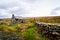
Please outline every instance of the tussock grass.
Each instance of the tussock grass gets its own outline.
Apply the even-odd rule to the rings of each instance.
[[[0,31],[2,31],[6,33],[13,33],[14,34],[15,32],[17,36],[18,35],[24,38],[24,40],[49,40],[47,38],[43,37],[39,34],[37,32],[35,28],[35,24],[33,22],[29,22],[27,23],[18,23],[9,25],[7,24],[0,24]],[[11,34],[7,34],[9,35]],[[20,30],[20,31],[19,32],[19,30]],[[7,37],[8,37],[8,36],[7,35]]]

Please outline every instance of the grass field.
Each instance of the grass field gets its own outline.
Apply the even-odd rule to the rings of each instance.
[[[10,24],[9,26],[8,24],[0,24],[0,31],[2,31],[3,33],[2,36],[0,37],[0,39],[3,39],[4,40],[6,39],[7,40],[8,39],[8,37],[11,39],[12,37],[15,38],[15,35],[17,37],[17,35],[19,35],[19,37],[23,38],[24,40],[49,40],[46,38],[41,36],[40,34],[37,33],[37,30],[36,31],[35,24],[33,22],[28,22],[28,23],[16,23],[16,24]],[[17,38],[15,40],[19,40]],[[3,34],[5,35],[3,36]],[[14,35],[14,36],[11,36]],[[8,35],[10,35],[8,36]],[[5,37],[5,36],[7,36]],[[12,35],[11,34],[12,34]],[[11,37],[11,38],[10,37]]]
[[[34,17],[26,18],[26,20],[31,21],[38,21],[48,23],[60,23],[60,16],[46,16],[44,17]]]
[[[5,19],[2,21],[5,23],[0,24],[0,39],[3,40],[7,40],[9,37],[9,40],[11,40],[13,39],[11,38],[15,38],[12,40],[17,40],[19,40],[19,36],[21,39],[28,40],[50,40],[48,38],[44,37],[43,37],[39,34],[38,33],[35,27],[35,24],[32,22],[37,21],[49,23],[55,24],[55,23],[59,24],[60,22],[60,16],[56,16],[54,17],[41,17],[31,18],[27,18],[25,19],[29,22],[24,23],[20,23],[12,24],[7,24],[12,21],[10,20],[12,19],[7,19],[9,20]]]

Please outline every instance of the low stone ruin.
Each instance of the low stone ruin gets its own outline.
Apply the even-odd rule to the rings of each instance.
[[[47,36],[48,37],[52,40],[59,40],[60,38],[60,26],[56,25],[47,24],[38,22],[35,22],[36,26],[38,30],[38,33],[42,34],[42,36]]]

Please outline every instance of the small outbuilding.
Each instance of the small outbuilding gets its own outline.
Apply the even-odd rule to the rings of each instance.
[[[12,18],[11,19],[12,23],[17,23],[18,22],[22,23],[25,22],[24,18],[19,16],[14,16],[14,14],[12,14]]]

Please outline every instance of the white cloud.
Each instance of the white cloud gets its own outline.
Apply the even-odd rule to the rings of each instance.
[[[57,15],[60,15],[60,10],[56,11],[57,13]]]
[[[53,9],[51,13],[51,14],[57,16],[55,15],[60,16],[60,7],[57,7]]]
[[[0,18],[4,18],[2,17],[8,18],[6,17],[11,17],[11,13],[10,15],[9,12],[7,10],[1,9],[0,10]]]
[[[28,17],[29,16],[51,16],[52,14],[53,12],[54,14],[54,10],[53,9],[57,7],[60,7],[60,1],[59,3],[60,0],[4,0],[0,1],[0,8],[1,12],[0,13],[1,15],[0,16],[3,15],[1,16],[8,17],[8,16],[6,15],[11,15],[9,16],[10,18],[12,13],[13,14],[14,13],[16,15],[20,15]],[[60,16],[60,12],[58,11],[59,12],[55,12],[57,13],[52,15],[56,15],[59,14]]]

